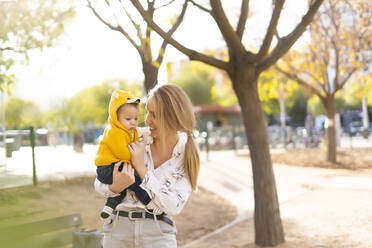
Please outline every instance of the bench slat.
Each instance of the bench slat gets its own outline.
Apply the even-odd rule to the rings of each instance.
[[[3,243],[4,247],[11,248],[26,248],[24,247],[31,248],[52,248],[62,247],[72,243],[72,236],[73,230],[68,230],[70,231],[62,231],[50,233],[38,236],[34,236],[30,238],[23,239],[19,239],[16,241],[11,241],[5,242]]]
[[[2,228],[0,230],[0,243],[7,241],[16,240],[32,236],[55,231],[58,230],[74,227],[76,228],[82,224],[82,219],[80,214],[71,214],[73,215],[64,216],[46,220],[19,225]]]

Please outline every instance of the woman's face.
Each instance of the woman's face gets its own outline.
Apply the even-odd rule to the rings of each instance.
[[[160,137],[159,136],[159,132],[157,128],[157,124],[158,124],[156,119],[156,110],[155,105],[151,97],[149,99],[146,105],[146,112],[147,110],[145,122],[150,128],[150,135],[154,138]]]

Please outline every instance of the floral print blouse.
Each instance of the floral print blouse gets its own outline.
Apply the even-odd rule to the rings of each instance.
[[[145,147],[144,162],[148,170],[140,186],[147,192],[156,205],[157,205],[166,213],[170,215],[176,215],[180,213],[189,197],[192,191],[192,189],[186,174],[182,171],[184,150],[187,140],[187,135],[184,133],[179,133],[179,139],[173,150],[172,157],[155,169],[151,154],[150,146],[149,142]],[[123,201],[116,208],[116,210],[141,209],[145,209],[145,206],[140,202],[132,191],[128,189],[127,194]],[[102,183],[96,179],[94,184],[96,191],[105,197],[111,197],[119,195],[110,191],[107,184]]]

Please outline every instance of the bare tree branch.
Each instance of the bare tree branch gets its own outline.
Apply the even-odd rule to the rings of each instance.
[[[207,55],[198,52],[185,47],[175,40],[168,34],[157,25],[147,14],[138,0],[130,0],[133,5],[144,19],[152,28],[155,31],[165,40],[170,44],[176,48],[178,50],[186,55],[192,60],[197,60],[216,67],[226,71],[231,70],[229,63],[223,61]]]
[[[275,36],[277,39],[278,40],[282,39],[281,38],[279,35],[277,29],[275,32]]]
[[[318,76],[314,75],[315,74],[308,72],[310,71],[305,71],[306,74],[311,76],[313,80],[317,83],[318,87],[322,88],[325,91],[323,92],[327,92],[326,85],[329,85],[329,83],[327,69],[322,74],[323,82],[325,83],[321,83],[319,80]],[[315,51],[313,47],[314,46],[309,46],[309,51],[311,55],[313,61],[318,61],[317,56],[319,52]],[[328,60],[325,59],[326,56],[321,56],[323,62],[326,69],[328,66]],[[295,71],[295,68],[292,67],[292,70]]]
[[[341,84],[338,84],[335,90],[335,92],[338,90],[343,88],[346,83],[350,78],[357,70],[357,69],[355,66],[340,83]]]
[[[1,52],[4,51],[9,50],[13,50],[15,49],[11,47],[7,47],[1,48],[0,46],[0,50]]]
[[[25,53],[25,50],[21,49],[23,48],[18,49],[14,47],[3,47],[5,48],[0,48],[0,54],[1,54],[5,51],[11,51],[15,53],[19,53],[20,54]],[[38,48],[40,47],[31,46],[33,47],[29,47],[32,48]],[[26,55],[27,57],[27,54]]]
[[[88,6],[93,12],[96,17],[103,23],[111,29],[119,32],[123,34],[132,45],[136,48],[139,53],[141,53],[139,46],[135,43],[135,42],[124,29],[120,26],[114,26],[104,20],[97,12],[93,6],[92,6],[90,1],[88,0]]]
[[[283,0],[275,0],[275,5],[267,31],[264,40],[256,58],[257,62],[261,62],[266,56],[269,50],[272,40],[273,37],[277,30],[277,26],[282,9],[285,1]]]
[[[320,91],[311,85],[307,83],[306,82],[306,81],[300,78],[300,77],[293,73],[290,73],[282,69],[277,65],[275,65],[275,69],[277,70],[281,73],[285,75],[289,78],[296,81],[297,82],[301,85],[308,89],[310,92],[316,95],[323,101],[326,99],[324,98],[326,97],[322,96],[321,91]]]
[[[336,11],[335,8],[337,7],[333,5],[335,4],[331,1],[329,1],[329,7],[331,11],[330,12],[329,19],[330,19],[332,24],[333,24],[335,31],[335,36],[339,35],[338,34],[339,26],[339,24],[337,24],[337,21],[335,15]],[[351,18],[352,21],[354,21],[354,18]]]
[[[339,50],[336,43],[333,40],[332,44],[334,49],[335,55],[334,54],[335,58],[334,57],[335,61],[335,74],[334,83],[337,89],[338,86],[340,69],[339,66],[340,68],[339,59]]]
[[[177,30],[184,18],[188,4],[188,1],[190,0],[185,0],[184,4],[183,5],[182,10],[180,14],[177,19],[177,20],[167,33],[170,36],[172,36],[175,31]],[[164,39],[158,54],[158,56],[156,60],[159,64],[161,64],[164,57],[164,52],[168,42]]]
[[[134,21],[132,17],[128,12],[123,4],[123,2],[121,2],[122,9],[123,9],[126,15],[132,24],[135,29],[136,29],[137,33],[137,37],[141,40],[143,39],[140,27],[140,25]]]
[[[276,46],[269,56],[260,63],[259,63],[257,68],[259,73],[272,65],[277,62],[277,60],[283,56],[293,45],[306,29],[307,25],[311,22],[315,14],[319,8],[323,0],[314,0],[310,6],[308,11],[303,17],[301,21],[291,33],[286,36],[279,39]]]
[[[325,92],[330,94],[332,93],[331,91],[331,87],[329,78],[328,73],[326,70],[325,72],[323,72],[322,76],[324,83],[325,84],[321,84],[322,88],[324,91]]]
[[[119,27],[116,27],[105,21],[97,12],[93,6],[92,6],[90,1],[88,0],[87,3],[88,1],[88,6],[93,12],[96,17],[103,23],[111,29],[114,30],[119,31],[118,28]]]
[[[244,33],[247,17],[248,19],[249,5],[249,0],[243,0],[242,3],[241,7],[241,11],[237,27],[236,32],[241,41]]]
[[[317,85],[319,87],[324,89],[325,91],[324,84],[321,83],[317,77],[308,71],[304,71],[306,72],[302,72],[307,75],[314,80],[314,81]],[[294,69],[293,71],[295,71]]]
[[[150,62],[150,61],[153,62],[151,47],[150,41],[151,39],[151,33],[152,31],[148,24],[146,22],[146,37],[144,41],[143,39],[143,45],[145,52],[146,57],[147,55],[147,61]],[[154,7],[155,1],[150,1],[148,4],[147,12],[150,18],[151,18],[153,21],[155,8]]]
[[[193,5],[197,7],[203,11],[207,12],[208,13],[213,16],[213,15],[212,11],[206,8],[192,0],[189,1],[193,4]]]
[[[176,0],[171,0],[167,3],[162,5],[155,8],[154,6],[155,11],[156,10],[167,6],[174,2]]]
[[[229,22],[229,21],[224,11],[220,0],[210,0],[211,5],[213,14],[215,18],[214,19],[216,22],[226,42],[228,47],[236,54],[241,54],[246,53],[246,51],[239,37]]]

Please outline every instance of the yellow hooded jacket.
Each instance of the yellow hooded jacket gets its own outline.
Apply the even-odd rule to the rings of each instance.
[[[124,127],[118,120],[117,116],[117,112],[118,108],[124,104],[129,103],[139,103],[141,99],[134,98],[127,92],[120,90],[116,90],[111,94],[111,99],[109,105],[109,117],[108,119],[109,125],[105,128],[102,140],[100,141],[97,153],[95,159],[95,165],[100,166],[109,165],[115,162],[121,161],[130,163],[131,157],[129,150],[127,146],[130,143],[134,141],[138,141],[138,134],[137,130],[134,130],[134,138],[132,132]]]

